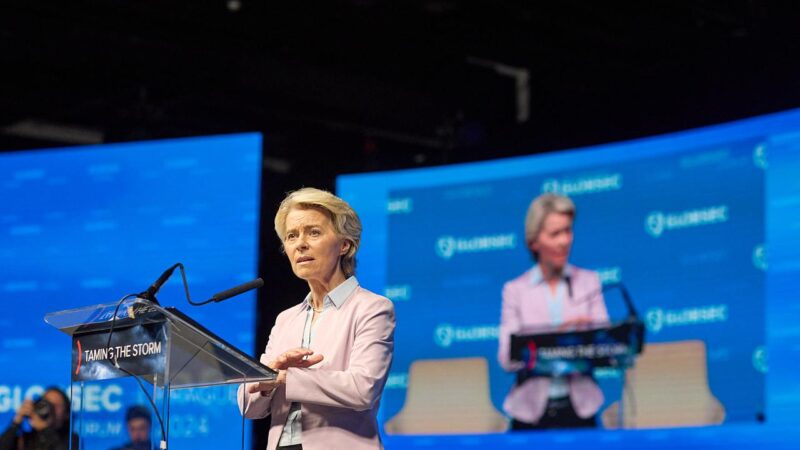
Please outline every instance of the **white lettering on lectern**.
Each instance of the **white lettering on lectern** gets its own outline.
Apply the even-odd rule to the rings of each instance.
[[[157,342],[150,342],[133,344],[129,344],[122,346],[117,346],[106,348],[92,349],[84,350],[84,361],[89,362],[119,359],[123,359],[132,357],[147,356],[155,354],[160,354],[162,351],[161,341]]]

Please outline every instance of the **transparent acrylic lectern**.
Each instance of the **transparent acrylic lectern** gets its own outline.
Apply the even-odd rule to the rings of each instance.
[[[274,379],[278,374],[221,339],[176,309],[136,298],[122,303],[103,304],[50,313],[45,318],[46,322],[72,337],[71,379],[72,417],[73,431],[79,435],[81,450],[110,449],[110,434],[117,440],[124,430],[113,430],[114,423],[101,416],[120,409],[123,397],[138,396],[138,403],[155,410],[152,416],[152,441],[156,447],[199,449],[204,448],[243,448],[245,441],[245,423],[236,406],[235,390],[241,383]],[[222,394],[197,394],[198,387],[204,392],[222,388]],[[153,406],[137,385],[141,385],[152,398]],[[182,396],[180,389],[195,394]],[[224,421],[222,425],[214,426],[214,420]],[[186,399],[197,400],[195,405]],[[118,418],[123,411],[116,411]]]

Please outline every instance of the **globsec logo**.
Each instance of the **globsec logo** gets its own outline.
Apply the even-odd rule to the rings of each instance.
[[[452,257],[455,251],[455,238],[451,236],[443,236],[438,239],[436,243],[436,253],[444,259],[448,259]]]
[[[114,412],[120,410],[123,405],[122,399],[124,391],[121,386],[114,384],[106,386],[87,384],[82,387],[78,386],[73,387],[73,392],[72,405],[74,409],[89,412],[99,412],[103,411]]]
[[[447,323],[444,323],[437,326],[434,331],[434,341],[439,347],[447,348],[458,342],[473,342],[497,340],[499,333],[499,326],[495,325],[484,325],[462,326],[457,327]]]
[[[753,263],[756,268],[763,271],[767,271],[768,265],[766,250],[764,244],[760,244],[755,247],[753,251],[752,258]]]
[[[767,351],[764,346],[758,346],[754,351],[752,357],[752,362],[754,367],[758,372],[765,373],[768,371],[768,366]]]
[[[452,258],[455,254],[470,253],[475,253],[493,251],[506,250],[515,248],[517,239],[515,233],[503,233],[505,234],[488,235],[469,237],[464,238],[447,235],[440,237],[436,240],[435,249],[437,255],[443,259],[447,260]]]
[[[648,330],[654,333],[658,333],[662,329],[663,325],[663,310],[660,308],[652,308],[647,311],[646,316],[647,330]]]
[[[660,237],[666,231],[714,224],[727,222],[729,217],[727,204],[690,210],[674,213],[666,213],[659,211],[655,211],[648,214],[645,220],[645,229],[647,233],[656,238]]]
[[[647,326],[647,330],[656,333],[667,327],[695,325],[724,322],[728,320],[728,306],[724,304],[719,305],[712,305],[692,307],[676,310],[667,310],[657,307],[649,309],[646,313],[645,318]]]
[[[402,198],[390,199],[387,204],[387,214],[407,214],[413,212],[413,200],[409,197]]]
[[[753,161],[756,167],[763,169],[767,169],[768,165],[767,158],[767,148],[765,143],[760,143],[754,148],[753,153]]]
[[[545,180],[542,185],[541,190],[544,193],[549,193],[572,196],[618,190],[622,188],[622,176],[619,172],[612,174],[564,180],[559,180],[554,178]]]
[[[0,413],[13,412],[17,410],[25,399],[29,399],[33,397],[42,395],[45,390],[44,386],[38,385],[25,386],[0,384]]]
[[[621,267],[616,266],[612,267],[597,268],[593,269],[598,273],[599,278],[602,285],[613,284],[620,283],[622,280]]]
[[[402,372],[400,373],[391,373],[389,374],[385,385],[385,389],[406,389],[408,385],[408,372]]]
[[[647,232],[651,235],[655,237],[659,237],[663,233],[664,229],[664,215],[661,211],[656,211],[650,213],[647,217],[645,223],[645,227]]]
[[[100,385],[96,384],[80,385],[76,384],[72,386],[71,399],[73,411],[100,412],[117,412],[123,407],[123,397],[124,392],[121,386],[117,384]],[[16,411],[24,400],[43,394],[46,389],[41,385],[22,386],[0,384],[0,413]],[[67,394],[70,395],[70,389],[66,389]]]
[[[441,347],[447,348],[452,344],[453,338],[453,327],[449,324],[441,324],[436,327],[434,334],[434,339],[436,344]]]
[[[411,286],[406,284],[401,285],[395,285],[387,286],[384,291],[384,296],[394,301],[405,301],[410,300],[411,296]]]

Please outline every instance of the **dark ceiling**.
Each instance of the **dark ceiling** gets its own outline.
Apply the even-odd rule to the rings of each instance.
[[[0,7],[3,92],[0,98],[0,150],[49,147],[86,142],[112,142],[257,130],[264,133],[268,169],[310,178],[327,184],[337,173],[400,168],[500,157],[613,141],[711,124],[800,106],[800,16],[795,2],[726,1],[548,2],[467,2],[452,0],[277,2],[242,0],[93,0],[89,1],[13,0]],[[526,120],[518,121],[516,75],[527,74],[529,110]]]

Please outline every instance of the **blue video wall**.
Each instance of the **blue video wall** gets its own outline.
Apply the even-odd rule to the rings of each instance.
[[[497,445],[510,448],[537,445],[613,448],[672,448],[678,444],[703,449],[711,443],[746,449],[759,442],[787,448],[799,437],[789,426],[794,407],[800,406],[800,384],[796,377],[798,349],[793,340],[800,332],[794,320],[800,308],[792,300],[800,265],[800,180],[800,110],[722,125],[633,141],[541,155],[427,169],[345,176],[338,179],[338,192],[361,214],[365,229],[357,273],[362,284],[394,300],[398,321],[395,358],[382,402],[380,421],[389,425],[384,439],[388,448],[430,446]],[[496,414],[502,414],[503,399],[514,382],[514,375],[504,372],[496,361],[502,285],[534,266],[524,239],[524,216],[532,199],[546,191],[568,195],[578,207],[570,263],[596,271],[606,286],[605,300],[612,320],[624,318],[627,310],[614,284],[625,284],[646,326],[646,344],[703,342],[708,390],[721,406],[720,426],[681,428],[661,428],[619,432],[604,431],[604,412],[622,397],[620,371],[600,370],[594,374],[605,396],[599,430],[577,432],[422,435],[396,432],[392,424],[410,401],[409,391],[414,389],[408,371],[414,362],[482,357],[489,365],[485,390]]]
[[[22,400],[40,394],[47,385],[59,385],[69,392],[70,338],[42,321],[47,312],[117,301],[122,295],[144,291],[166,268],[179,261],[185,265],[193,300],[204,300],[216,292],[255,278],[257,269],[261,160],[261,136],[257,134],[232,135],[8,153],[0,156],[0,168],[5,176],[0,183],[0,288],[6,308],[0,319],[0,424],[8,424]],[[231,393],[226,389],[177,390],[171,398],[170,435],[171,448],[225,447],[232,430],[239,429],[242,421]],[[118,379],[92,386],[73,402],[86,413],[83,432],[100,448],[116,447],[128,440],[124,426],[125,410],[132,404],[148,404],[136,383],[129,379]],[[254,292],[223,303],[196,308],[187,304],[177,272],[157,295],[162,304],[177,307],[227,341],[249,353],[254,345]],[[154,416],[152,435],[155,443],[160,437]]]

